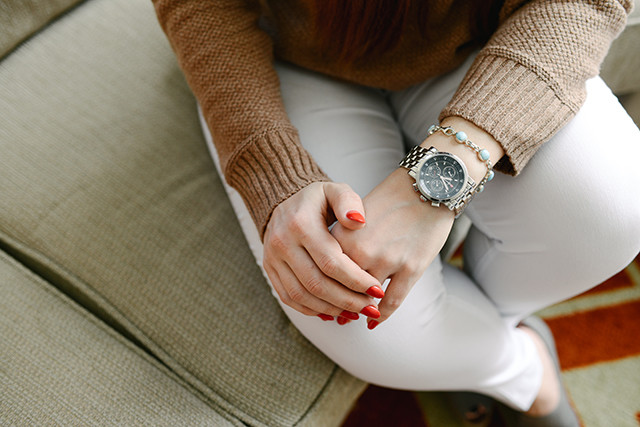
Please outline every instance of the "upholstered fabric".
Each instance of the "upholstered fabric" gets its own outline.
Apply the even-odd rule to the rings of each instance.
[[[603,78],[614,92],[619,95],[634,93],[640,91],[640,77],[637,70],[640,69],[640,7],[637,3],[635,8],[628,17],[627,25],[624,31],[613,43],[601,68],[601,74]]]
[[[4,253],[0,251],[0,337],[0,425],[87,425],[91,424],[108,425],[233,425],[210,407],[183,381],[156,360],[124,339],[110,328]]]
[[[250,253],[208,155],[199,127],[194,102],[147,0],[92,0],[80,5],[13,51],[0,65],[0,219],[0,244],[7,252],[149,352],[201,395],[208,405],[226,417],[254,425],[330,425],[338,423],[366,385],[343,372],[302,337],[280,311]],[[71,400],[62,402],[54,411],[82,411],[81,403]],[[6,393],[29,385],[24,382],[10,385]],[[92,352],[78,357],[94,364]]]
[[[79,0],[2,0],[0,3],[0,58],[22,41],[69,8],[81,1]]]

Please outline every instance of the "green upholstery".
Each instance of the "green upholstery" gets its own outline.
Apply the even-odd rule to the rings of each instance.
[[[89,425],[131,425],[144,423],[150,425],[234,425],[212,409],[182,380],[157,361],[124,339],[55,289],[4,253],[0,253],[0,342],[0,425]]]
[[[640,92],[640,75],[638,71],[640,68],[640,7],[637,5],[628,18],[627,25],[624,31],[613,43],[601,68],[601,75],[616,95],[623,95]]]
[[[38,30],[57,16],[80,1],[81,0],[2,0],[0,3],[0,58],[22,41]]]
[[[20,46],[0,62],[0,247],[53,286],[65,293],[120,334],[158,359],[171,373],[164,382],[179,378],[214,412],[210,424],[221,418],[256,425],[334,425],[340,422],[366,385],[345,373],[312,346],[291,325],[279,309],[249,251],[204,144],[196,114],[196,106],[156,20],[150,0],[92,0],[79,5]],[[48,393],[34,407],[24,404],[20,409],[25,416],[49,414],[54,421],[68,411],[80,413],[91,409],[62,391],[60,404],[47,401]],[[92,353],[78,352],[73,362],[84,370],[102,362]],[[27,370],[10,384],[7,394],[29,386],[31,373]],[[85,384],[97,393],[126,390],[127,383],[111,389]],[[1,401],[0,412],[11,412],[16,400]],[[72,382],[60,384],[66,388],[82,380],[71,372]],[[156,398],[142,390],[141,402]],[[39,351],[46,355],[48,342],[43,339]],[[61,348],[59,364],[68,363]],[[119,351],[126,354],[132,348],[123,344]],[[12,349],[2,347],[1,358]]]

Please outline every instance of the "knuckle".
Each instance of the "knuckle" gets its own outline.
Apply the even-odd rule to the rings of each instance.
[[[305,281],[305,288],[312,294],[316,296],[321,296],[323,293],[324,289],[323,284],[320,278],[316,277],[311,277]]]
[[[393,312],[394,311],[398,309],[402,302],[402,299],[398,298],[391,298],[387,300],[386,299],[385,304],[386,308]]]
[[[337,196],[336,196],[339,201],[348,201],[352,199],[354,194],[353,191],[349,185],[345,183],[340,183],[338,184],[337,185]]]
[[[308,230],[308,222],[302,214],[296,214],[290,219],[289,223],[289,227],[291,231],[297,235],[303,236],[307,234]]]
[[[405,275],[410,278],[414,277],[419,273],[420,269],[420,265],[416,263],[406,263],[404,268],[405,272]]]
[[[289,247],[289,245],[286,239],[286,234],[281,233],[277,232],[273,232],[269,237],[269,241],[267,242],[267,246],[272,248],[275,251],[279,253],[286,253]]]
[[[323,273],[331,277],[335,274],[339,267],[339,261],[334,257],[330,255],[323,255],[320,259],[318,265]]]
[[[288,291],[288,295],[290,300],[295,303],[300,304],[304,301],[304,293],[301,289],[297,288],[293,288]]]
[[[426,266],[419,260],[413,260],[415,261],[405,263],[406,274],[409,280],[409,282],[413,283],[420,276],[425,272]]]

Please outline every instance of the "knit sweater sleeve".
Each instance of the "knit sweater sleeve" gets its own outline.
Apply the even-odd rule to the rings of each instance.
[[[273,67],[272,39],[258,27],[260,8],[258,1],[240,0],[153,0],[158,19],[169,40],[188,83],[199,102],[211,132],[227,183],[240,193],[262,238],[273,209],[284,200],[311,182],[329,180],[300,144],[297,132],[288,119],[281,100],[278,77]]]
[[[474,123],[489,133],[502,144],[506,154],[496,169],[515,175],[520,172],[542,144],[549,139],[576,114],[586,97],[585,84],[587,79],[598,74],[600,65],[612,41],[622,30],[632,6],[630,0],[557,1],[551,0],[533,0],[520,7],[505,19],[479,54],[450,102],[440,114],[441,120],[448,116],[460,116]],[[506,0],[505,9],[512,2]]]

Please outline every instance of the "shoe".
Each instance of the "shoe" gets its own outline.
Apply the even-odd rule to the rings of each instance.
[[[522,412],[517,411],[500,403],[500,411],[504,418],[507,425],[514,427],[580,427],[580,423],[578,418],[571,405],[565,389],[562,383],[558,357],[552,333],[544,321],[538,317],[531,316],[521,322],[523,325],[528,327],[535,332],[543,339],[552,358],[556,369],[557,376],[560,380],[560,400],[556,409],[549,414],[544,416],[538,417],[529,416]]]
[[[491,422],[496,405],[496,401],[490,397],[481,394],[470,392],[446,392],[444,396],[457,421],[463,426],[468,427],[487,427]]]

